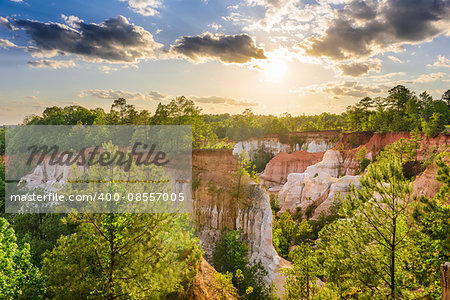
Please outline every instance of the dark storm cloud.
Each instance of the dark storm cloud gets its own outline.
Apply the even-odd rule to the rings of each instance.
[[[98,24],[94,23],[86,23],[82,21],[75,21],[72,27],[63,24],[55,23],[46,23],[30,20],[15,20],[11,21],[17,28],[22,29],[30,36],[32,45],[27,49],[32,55],[40,57],[50,57],[59,54],[74,54],[88,61],[129,62],[135,62],[140,59],[152,58],[161,45],[155,42],[152,35],[141,27],[130,24],[126,18],[122,16],[108,19]]]
[[[309,38],[306,43],[299,46],[305,49],[307,54],[313,56],[326,56],[338,60],[346,59],[354,57],[369,56],[377,52],[383,52],[388,46],[423,42],[448,31],[449,24],[444,22],[450,13],[450,0],[389,0],[385,2],[377,1],[353,1],[343,8],[329,24],[323,36]]]
[[[177,40],[175,46],[174,44],[171,48],[172,53],[182,55],[195,61],[199,61],[203,58],[214,58],[226,63],[245,63],[251,61],[252,58],[259,59],[265,59],[266,57],[263,49],[256,47],[256,46],[252,38],[246,34],[234,35],[218,35],[214,36],[210,33],[206,33],[199,36],[193,36],[183,37]]]

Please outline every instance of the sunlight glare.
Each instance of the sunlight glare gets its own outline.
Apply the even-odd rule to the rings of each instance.
[[[287,70],[287,66],[284,61],[278,58],[272,58],[265,62],[262,67],[265,75],[269,81],[276,82],[280,81],[285,74]]]

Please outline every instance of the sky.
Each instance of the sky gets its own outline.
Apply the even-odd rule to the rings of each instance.
[[[206,113],[240,113],[249,107],[254,113],[278,115],[287,112],[292,115],[330,113],[340,113],[364,97],[386,96],[388,90],[401,83],[418,94],[426,91],[438,100],[450,86],[450,0],[371,0],[367,1],[341,0],[221,0],[100,0],[78,1],[0,0],[0,124],[20,124],[26,116],[41,113],[48,106],[80,105],[90,108],[101,107],[108,111],[114,99],[122,97],[138,108],[154,111],[159,102],[165,104],[178,95],[191,99]]]

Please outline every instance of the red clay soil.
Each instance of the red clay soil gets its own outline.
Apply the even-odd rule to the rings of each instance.
[[[344,150],[358,149],[362,146],[365,146],[368,151],[377,153],[386,146],[395,142],[402,138],[410,138],[410,133],[406,132],[394,132],[381,134],[377,133],[363,132],[357,132],[353,133],[345,133],[342,138],[333,149],[342,149],[342,145],[344,145]],[[421,150],[425,150],[432,147],[439,147],[450,144],[450,134],[441,133],[435,137],[427,137],[426,135],[422,134]]]
[[[270,160],[261,176],[261,178],[267,181],[280,184],[286,182],[287,175],[291,173],[301,173],[305,171],[308,166],[315,164],[321,161],[325,152],[314,153],[310,153],[306,151],[295,151],[290,154],[285,152],[281,152],[276,155],[272,160]]]

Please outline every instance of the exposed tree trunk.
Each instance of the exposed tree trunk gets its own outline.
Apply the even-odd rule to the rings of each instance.
[[[390,268],[391,290],[391,296],[394,300],[396,298],[395,291],[395,261],[396,241],[396,226],[397,226],[396,222],[396,218],[394,218],[393,221],[393,233],[391,249],[391,264]]]
[[[441,270],[441,276],[442,294],[442,300],[450,300],[450,262],[445,262],[447,263],[442,264],[440,268]]]

